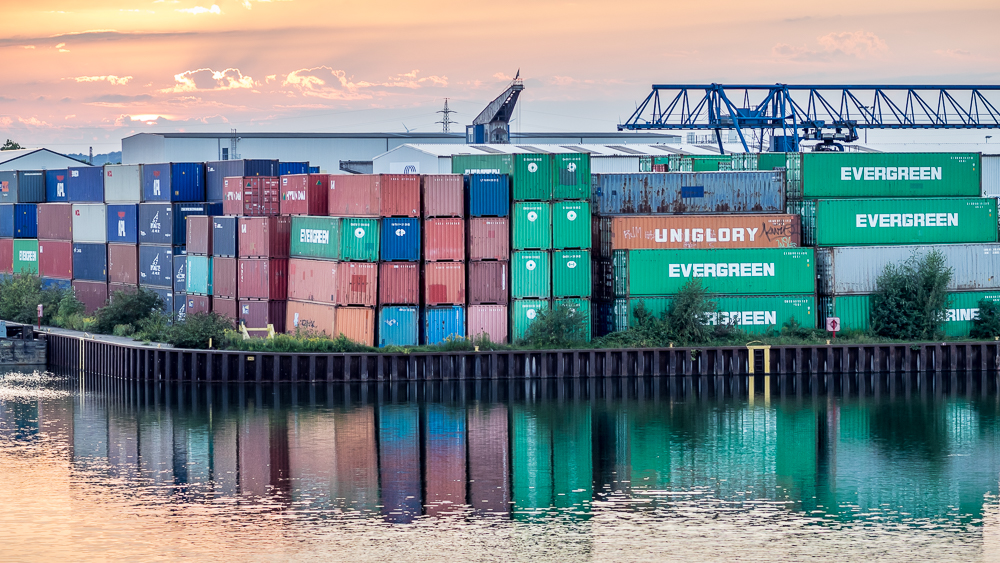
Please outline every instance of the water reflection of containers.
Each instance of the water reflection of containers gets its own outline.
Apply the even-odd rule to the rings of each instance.
[[[149,414],[139,417],[139,456],[140,470],[143,477],[150,480],[156,485],[173,485],[174,481],[173,446],[173,426],[171,418],[161,411],[149,411]]]
[[[238,472],[240,485],[239,489],[241,494],[263,497],[267,494],[271,478],[269,431],[268,413],[251,411],[246,413],[240,425],[238,446],[239,464]]]
[[[331,494],[333,498],[342,500],[346,508],[367,511],[374,510],[379,503],[379,474],[374,407],[370,406],[362,406],[345,413],[335,414],[336,431],[334,435],[336,455],[335,462],[335,476],[333,480]]]
[[[528,517],[537,515],[553,505],[552,440],[551,427],[538,417],[537,409],[515,404],[512,408],[512,424],[513,440],[512,457],[513,477],[513,509],[515,516]]]
[[[469,502],[476,511],[496,513],[508,513],[510,497],[508,423],[508,415],[507,406],[500,404],[478,406],[467,410]]]
[[[238,493],[238,425],[232,418],[215,419],[212,429],[212,470],[213,488],[216,496],[235,497]],[[208,312],[207,307],[204,312]]]
[[[291,484],[291,500],[298,507],[306,507],[314,509],[329,509],[333,507],[335,482],[335,470],[339,452],[336,446],[336,437],[339,429],[335,423],[335,415],[324,411],[312,410],[289,413],[289,426],[295,429],[289,433],[289,444],[288,453]]]
[[[575,507],[577,511],[588,510],[593,490],[592,472],[593,468],[592,457],[591,420],[589,403],[572,403],[559,409],[556,415],[552,417],[553,473],[553,500],[556,507],[561,508]]]
[[[386,521],[396,523],[408,523],[421,514],[422,500],[420,464],[419,410],[417,404],[389,405],[381,405],[379,413],[379,453],[380,479],[382,494],[382,513]]]
[[[425,500],[428,515],[443,515],[457,510],[466,503],[466,432],[464,412],[459,409],[433,403],[427,405],[425,412],[425,477],[426,489]]]

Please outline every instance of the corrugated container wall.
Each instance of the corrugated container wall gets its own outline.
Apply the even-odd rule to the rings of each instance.
[[[374,346],[375,312],[374,307],[337,307],[335,330],[337,335],[342,334],[351,340],[369,346]]]
[[[425,220],[425,241],[423,259],[429,261],[461,261],[465,259],[465,220],[461,218],[435,218]]]
[[[186,258],[186,293],[202,295],[213,295],[213,271],[212,273],[213,262],[212,258],[208,256],[198,255],[188,255]]]
[[[237,217],[212,217],[212,238],[211,247],[213,256],[221,256],[236,257],[238,250],[238,221]]]
[[[13,273],[13,239],[7,238],[0,238],[0,273],[9,274]]]
[[[414,346],[419,344],[419,328],[420,322],[419,307],[403,306],[386,306],[379,309],[379,319],[378,342],[379,347],[392,346]]]
[[[239,232],[239,256],[243,258],[258,257],[285,258],[289,257],[289,249],[291,226],[291,217],[240,217],[238,222]]]
[[[205,201],[205,171],[203,163],[165,163],[163,164],[147,164],[143,166],[143,201],[150,202],[156,201],[171,202],[192,202]]]
[[[699,278],[706,290],[712,293],[750,295],[811,293],[815,291],[816,270],[813,249],[800,248],[796,249],[734,249],[638,250],[628,251],[628,290],[631,296],[659,296],[676,294],[691,278]]]
[[[379,219],[342,218],[340,237],[341,242],[340,259],[346,261],[359,261],[376,262],[379,258]]]
[[[109,243],[138,244],[138,204],[118,204],[107,206],[106,215],[107,219],[106,236]]]
[[[207,200],[218,202],[224,200],[224,178],[229,177],[253,177],[257,176],[272,177],[279,176],[277,160],[241,159],[239,160],[214,161],[205,163],[206,183],[206,192]]]
[[[583,249],[590,248],[592,243],[592,223],[590,202],[581,201],[557,201],[552,204],[552,212],[553,248],[557,249],[578,248]]]
[[[860,153],[808,152],[802,154],[802,196],[806,199],[848,197],[956,197],[960,196],[977,197],[981,195],[982,168],[979,153]]]
[[[172,288],[173,266],[173,248],[169,246],[145,245],[139,245],[139,283],[143,286],[152,286],[166,288]]]
[[[549,309],[548,301],[527,299],[523,300],[512,300],[510,305],[511,321],[510,328],[511,342],[516,342],[524,338],[526,332],[531,323],[537,318],[539,313]]]
[[[46,201],[45,179],[46,179],[45,171],[38,170],[22,171],[6,171],[0,172],[0,203],[40,203]]]
[[[515,203],[512,216],[513,226],[512,249],[548,249],[552,247],[552,220],[551,216],[552,204],[543,202],[529,202],[525,203]]]
[[[139,243],[144,244],[174,245],[173,219],[173,205],[168,203],[144,203],[139,205]]]
[[[331,260],[338,260],[341,256],[340,236],[341,218],[321,217],[299,217],[291,218],[291,232],[290,255],[294,257],[317,258]]]
[[[526,251],[512,253],[510,268],[511,272],[511,298],[549,298],[551,294],[551,271],[550,256],[548,252]]]
[[[464,187],[464,179],[462,175],[454,174],[430,174],[422,176],[423,204],[423,216],[428,218],[433,217],[463,217],[465,208]]]
[[[489,217],[478,217],[469,219],[468,238],[467,244],[470,260],[509,260],[510,241],[509,219],[504,217],[495,218]]]
[[[137,285],[140,280],[138,272],[138,245],[108,244],[108,277],[110,282]]]
[[[425,305],[441,305],[450,304],[459,305],[464,304],[466,295],[465,264],[461,262],[426,262],[424,266],[424,282],[425,286],[424,301]]]
[[[798,215],[783,214],[779,215],[696,215],[674,216],[625,216],[600,218],[599,232],[602,256],[610,258],[612,250],[627,249],[735,248],[796,247],[801,246],[801,234],[800,221]]]
[[[328,208],[328,215],[338,217],[378,217],[380,213],[380,204],[381,196],[379,175],[330,175],[329,183]]]
[[[298,330],[305,333],[314,332],[325,335],[331,338],[336,338],[338,334],[336,330],[336,320],[337,306],[329,304],[289,300],[287,304],[286,315],[286,332],[293,333]]]
[[[591,256],[588,250],[559,250],[552,252],[552,296],[557,298],[566,297],[590,297],[592,284]]]
[[[467,309],[467,333],[470,340],[477,340],[487,337],[491,343],[507,343],[508,333],[508,309],[506,305],[470,305]]]
[[[372,306],[376,305],[378,278],[378,265],[370,262],[343,262],[338,265],[337,279],[338,285],[336,301],[338,305],[357,305]]]
[[[39,275],[46,278],[65,279],[73,279],[73,243],[68,241],[50,241],[40,240],[39,245]]]
[[[426,307],[424,311],[424,344],[428,345],[441,344],[448,340],[456,340],[465,338],[465,311],[462,305],[443,307]]]
[[[14,238],[14,220],[14,208],[15,204],[0,204],[0,238]]]
[[[212,295],[216,297],[234,299],[238,296],[238,258],[214,256],[212,259]]]
[[[187,254],[204,255],[211,255],[212,251],[214,218],[206,215],[190,215],[186,217],[187,223],[185,245]]]
[[[235,325],[238,319],[238,301],[233,298],[213,297],[210,301],[212,311],[231,320]]]
[[[416,218],[396,217],[398,218],[385,218],[381,220],[381,227],[382,231],[380,239],[381,247],[380,256],[383,261],[416,261],[420,260],[421,239],[420,234],[420,220]]]
[[[288,268],[288,298],[292,300],[311,301],[336,304],[339,278],[338,273],[340,262],[320,260],[309,260],[298,258],[290,258]]]
[[[39,239],[72,241],[72,231],[73,217],[72,204],[66,203],[47,203],[37,205],[37,218]]]
[[[248,328],[265,328],[269,325],[273,325],[275,332],[280,333],[285,332],[286,310],[286,301],[253,301],[240,299],[239,304],[239,319]],[[263,338],[269,333],[263,331],[255,331],[250,333],[253,337]]]
[[[278,166],[278,176],[309,174],[309,162],[283,162],[279,161]]]
[[[20,273],[25,272],[38,275],[38,241],[33,239],[14,239],[12,247],[13,263],[13,273]]]
[[[996,198],[1000,198],[1000,155],[982,155],[981,159],[982,165],[982,195],[985,197]]]
[[[505,174],[474,174],[467,177],[468,189],[469,211],[470,217],[507,217],[510,212],[510,195],[509,176]]]
[[[421,192],[421,179],[419,174],[383,174],[380,180],[380,216],[385,217],[419,217],[421,212],[420,196]]]
[[[187,287],[187,265],[186,256],[180,255],[175,255],[173,258],[173,289],[175,293],[186,293]],[[210,262],[208,266],[212,266]]]
[[[284,215],[305,215],[322,216],[328,214],[328,197],[330,176],[326,174],[294,174],[280,177],[281,193],[280,213]]]
[[[554,155],[554,179],[553,198],[558,200],[565,199],[588,199],[590,194],[591,168],[591,162],[590,155],[586,153],[558,153]]]
[[[507,305],[509,296],[508,285],[508,261],[474,261],[467,264],[468,272],[468,283],[467,287],[469,303],[473,305],[486,304],[496,304]]]
[[[815,229],[817,246],[851,246],[856,245],[997,242],[997,200],[988,198],[907,198],[881,199],[865,198],[817,200],[816,204]]]
[[[514,201],[546,201],[552,199],[553,195],[554,170],[553,155],[549,154],[513,154],[512,192]]]
[[[595,213],[603,215],[665,213],[677,214],[734,213],[784,213],[784,172],[707,172],[697,173],[600,174],[592,176],[592,190]]]
[[[106,205],[102,204],[74,204],[72,208],[73,215],[72,220],[73,242],[79,242],[107,243]]]
[[[68,170],[64,169],[58,169],[56,170],[47,170],[45,173],[45,201],[50,203],[57,202],[68,202],[68,198],[66,192],[66,182],[68,175]]]
[[[73,273],[74,279],[107,282],[107,245],[100,243],[73,243]]]
[[[509,154],[485,154],[481,155],[454,155],[452,158],[452,173],[467,175],[485,175],[489,174],[508,175],[513,174],[514,168],[513,155]]]
[[[100,308],[107,304],[109,296],[109,288],[106,283],[80,280],[81,281],[74,281],[72,285],[74,292],[78,300],[83,303],[86,315],[92,315]]]
[[[585,331],[584,338],[586,342],[590,342],[593,335],[592,328],[593,324],[592,321],[591,300],[587,298],[563,298],[559,299],[553,299],[551,304],[554,309],[562,308],[567,308],[572,315],[580,315],[584,321]]]
[[[420,298],[420,267],[419,263],[394,262],[381,262],[379,266],[378,280],[379,304],[407,305],[418,305]]]
[[[143,183],[142,170],[142,165],[138,164],[128,165],[104,165],[104,181],[105,201],[109,203],[140,203],[142,199],[142,187]]]
[[[104,194],[103,169],[99,167],[72,167],[67,169],[66,190],[66,200],[70,202],[104,202]]]
[[[0,204],[0,232],[0,237],[25,238],[38,238],[37,204]]]
[[[718,307],[718,312],[708,314],[708,326],[729,325],[750,333],[763,333],[770,327],[778,328],[794,319],[804,327],[812,328],[817,326],[817,310],[816,298],[811,295],[782,295],[778,296],[718,296],[714,298]],[[637,326],[635,311],[641,302],[647,311],[657,318],[669,310],[672,299],[661,297],[629,299],[627,307],[627,319],[617,319],[616,330],[624,330],[629,327]]]
[[[186,314],[191,315],[198,313],[209,313],[211,310],[211,304],[212,298],[208,296],[186,295]]]
[[[238,282],[237,292],[240,299],[248,298],[264,300],[283,300],[287,298],[288,277],[288,259],[277,259],[254,258],[252,259],[239,259]]]
[[[949,292],[947,310],[943,325],[944,335],[955,338],[967,338],[979,314],[979,302],[984,299],[995,303],[1000,302],[1000,292],[994,291],[985,292]],[[835,297],[823,297],[819,299],[819,324],[823,323],[826,317],[839,317],[842,331],[865,330],[869,328],[871,308],[871,295],[844,295]]]
[[[172,314],[174,309],[173,301],[174,295],[172,289],[168,288],[150,287],[148,289],[155,293],[159,296],[163,303],[162,311],[168,314]]]

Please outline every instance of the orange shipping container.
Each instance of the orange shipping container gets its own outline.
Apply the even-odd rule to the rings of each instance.
[[[294,333],[297,329],[305,333],[314,332],[327,335],[332,338],[336,335],[335,330],[336,308],[333,304],[288,300],[286,310],[286,322],[285,327],[287,332]]]
[[[329,176],[329,187],[328,212],[330,216],[341,217],[378,217],[380,210],[380,175],[371,175],[335,174]]]
[[[342,334],[351,340],[355,342],[369,346],[374,346],[374,331],[376,315],[374,307],[337,307],[335,318],[335,330],[337,335]]]
[[[464,305],[466,291],[465,264],[461,262],[426,262],[424,270],[425,285],[424,300],[426,305]]]
[[[425,232],[424,243],[424,259],[428,261],[461,261],[465,259],[464,240],[465,220],[460,218],[438,218],[425,220],[424,225]]]
[[[801,242],[800,216],[783,214],[763,215],[705,215],[629,216],[607,217],[600,220],[601,249],[606,257],[612,250],[625,249],[737,248],[760,248],[799,247]]]
[[[471,218],[469,221],[468,238],[469,260],[509,260],[509,223],[507,218]]]
[[[419,274],[420,275],[419,263],[413,262],[384,262],[379,265],[378,283],[379,289],[379,303],[383,305],[418,305],[420,296]]]
[[[423,217],[464,217],[464,177],[459,174],[435,174],[423,176]]]
[[[420,217],[421,177],[416,174],[389,174],[381,176],[380,183],[381,196],[380,205],[380,216],[385,217]]]

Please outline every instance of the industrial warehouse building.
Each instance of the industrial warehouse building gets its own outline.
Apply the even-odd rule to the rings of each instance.
[[[64,169],[68,167],[78,167],[87,165],[77,160],[65,155],[43,148],[24,149],[0,151],[0,171]]]

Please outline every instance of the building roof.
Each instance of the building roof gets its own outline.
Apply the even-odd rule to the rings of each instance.
[[[355,133],[343,132],[237,132],[236,136],[244,139],[259,138],[267,139],[274,138],[388,138],[411,139],[451,139],[464,143],[466,136],[464,132],[443,133],[439,132],[361,132]],[[511,133],[511,139],[554,138],[564,137],[573,138],[612,138],[631,139],[657,137],[662,137],[666,140],[679,138],[677,134],[642,132],[559,132],[553,133],[535,132]],[[146,132],[135,134],[125,138],[147,135],[160,136],[166,138],[230,138],[234,135],[230,132],[211,133],[207,132]]]
[[[536,153],[589,153],[592,157],[633,156],[665,156],[671,154],[692,154],[692,152],[678,147],[670,147],[666,145],[638,144],[619,145],[591,144],[566,145],[513,143],[501,145],[406,144],[374,157],[378,158],[405,147],[438,157],[450,157],[456,155],[515,154]],[[699,155],[702,151],[693,151]]]
[[[0,151],[0,164],[6,164],[11,162],[37,153],[41,153],[70,160],[82,166],[88,165],[66,155],[44,148],[30,148],[28,149],[8,150]]]

